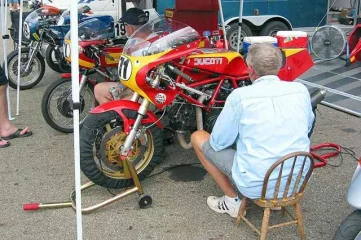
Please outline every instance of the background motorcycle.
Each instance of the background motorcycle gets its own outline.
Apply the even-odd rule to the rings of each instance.
[[[119,81],[117,70],[118,63],[125,39],[114,39],[114,22],[112,17],[108,16],[101,17],[92,19],[79,24],[79,66],[82,71],[79,77],[80,81],[80,101],[81,105],[80,114],[80,121],[82,121],[94,105],[95,100],[93,91],[94,87],[99,81]],[[43,116],[46,122],[53,128],[58,131],[69,133],[73,131],[73,113],[72,102],[71,73],[61,74],[61,78],[52,83],[46,90],[43,95],[41,107]],[[65,57],[69,62],[71,61],[70,38],[70,32],[65,36],[65,45],[64,49]],[[98,76],[93,76],[96,72]],[[100,80],[99,76],[104,78]]]
[[[69,29],[57,33],[59,41],[54,44],[48,44],[44,55],[47,65],[54,71],[60,73],[68,73],[71,69],[64,58],[63,51],[63,40],[65,36],[63,33],[67,33],[70,28],[70,10],[65,10],[61,15],[57,23],[58,26],[69,26]],[[78,9],[78,17],[79,23],[90,19],[92,17],[87,15],[92,14],[91,10],[88,6],[84,6]]]
[[[30,42],[28,46],[21,49],[21,61],[20,74],[21,78],[20,83],[20,89],[22,90],[31,88],[37,84],[42,78],[45,72],[45,62],[40,52],[42,42],[39,41],[48,30],[48,28],[51,24],[55,24],[60,14],[60,10],[54,7],[45,6],[32,12],[25,18],[23,31],[24,37]],[[18,50],[15,50],[7,56],[9,76],[9,86],[16,89],[17,87],[18,59]]]
[[[357,165],[356,170],[353,176],[348,190],[347,199],[348,202],[355,210],[346,217],[340,225],[337,230],[333,239],[334,240],[361,240],[361,158],[360,158]]]
[[[101,186],[109,188],[122,188],[132,184],[128,169],[123,168],[122,159],[127,158],[133,162],[140,179],[144,179],[154,168],[163,157],[164,150],[162,125],[159,118],[148,108],[152,105],[163,111],[163,115],[167,112],[170,127],[176,131],[179,142],[183,148],[188,149],[192,147],[186,140],[186,135],[198,129],[203,129],[210,132],[229,94],[238,87],[244,87],[251,84],[248,76],[247,67],[242,57],[239,53],[223,49],[209,48],[199,48],[203,40],[195,30],[185,24],[160,18],[152,21],[137,30],[128,41],[119,62],[118,73],[122,84],[135,92],[131,101],[123,100],[111,101],[94,108],[84,120],[80,131],[81,161],[81,168],[84,174],[93,182]],[[283,79],[291,81],[311,67],[313,63],[306,49],[285,49],[285,63],[280,73]],[[148,36],[149,40],[142,40],[145,36]]]
[[[37,85],[41,80],[45,72],[45,62],[42,54],[42,50],[43,42],[52,46],[54,46],[46,52],[45,56],[47,56],[49,65],[53,70],[60,72],[69,72],[70,68],[64,59],[60,46],[62,46],[66,34],[70,29],[70,25],[56,25],[59,19],[60,13],[59,9],[45,5],[39,9],[29,14],[24,21],[24,36],[26,40],[30,41],[28,47],[22,48],[21,67],[20,69],[21,73],[20,89],[22,90],[29,89]],[[17,88],[17,71],[18,51],[15,50],[8,55],[9,77],[9,85],[14,88]],[[87,18],[86,13],[90,12],[90,8],[82,8],[81,19],[82,20]],[[51,61],[55,57],[55,61]]]

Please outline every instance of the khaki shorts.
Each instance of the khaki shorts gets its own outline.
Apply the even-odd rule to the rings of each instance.
[[[202,145],[202,150],[204,154],[207,159],[208,160],[226,175],[231,179],[232,179],[232,170],[233,162],[236,151],[235,149],[229,148],[216,152],[211,146],[209,142],[209,140],[208,140]]]

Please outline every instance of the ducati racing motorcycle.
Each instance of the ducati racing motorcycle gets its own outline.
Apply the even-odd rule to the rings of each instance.
[[[110,16],[98,16],[87,21],[80,23],[78,28],[79,35],[79,39],[77,52],[79,52],[80,84],[80,101],[81,105],[80,112],[80,123],[82,121],[94,105],[95,100],[94,95],[94,87],[98,82],[105,81],[119,81],[117,70],[118,62],[126,40],[121,38],[114,40],[114,19]],[[60,74],[60,78],[49,85],[44,93],[41,104],[42,114],[46,122],[54,129],[61,132],[68,133],[73,132],[73,113],[72,100],[71,73]],[[70,32],[65,36],[64,51],[64,57],[66,61],[71,62],[71,53],[70,44],[71,46]]]
[[[251,84],[248,74],[245,61],[239,53],[219,48],[204,48],[204,37],[200,36],[198,32],[185,24],[169,19],[159,18],[149,22],[137,30],[126,43],[119,61],[118,72],[121,84],[131,89],[134,93],[131,100],[114,100],[103,104],[91,110],[81,125],[80,136],[80,161],[82,172],[93,182],[98,185],[109,188],[120,188],[129,186],[133,183],[129,170],[123,167],[123,161],[128,160],[132,162],[141,180],[148,176],[163,157],[164,151],[162,117],[167,114],[170,126],[176,133],[178,141],[183,148],[188,149],[192,147],[188,140],[189,134],[199,129],[211,131],[228,95],[235,89],[241,87],[246,87]],[[312,60],[306,49],[283,49],[284,65],[280,73],[281,79],[292,81],[310,68],[313,64]],[[156,111],[150,111],[151,107],[155,106]]]

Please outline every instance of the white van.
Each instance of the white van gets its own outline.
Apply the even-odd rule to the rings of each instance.
[[[142,9],[148,13],[151,20],[159,16],[155,9],[153,7],[153,0],[133,0],[135,1],[129,0],[78,0],[78,8],[86,5],[90,7],[92,12],[97,15],[109,15],[113,17],[116,22],[121,18],[123,12],[130,8],[134,7],[138,7]],[[70,0],[51,0],[51,3],[47,4],[56,7],[60,9],[70,9]]]

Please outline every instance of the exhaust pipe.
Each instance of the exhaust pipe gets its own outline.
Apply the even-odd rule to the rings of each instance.
[[[191,143],[189,142],[188,144],[187,141],[185,139],[185,132],[179,131],[177,131],[177,139],[182,148],[186,149],[190,149],[193,147]],[[202,111],[201,107],[196,107],[196,116],[197,130],[203,130],[203,120]],[[198,100],[201,103],[203,103],[206,98],[207,97],[203,95],[199,97]]]
[[[327,91],[324,89],[318,89],[316,90],[310,94],[312,109],[315,109],[320,102],[324,100]]]

